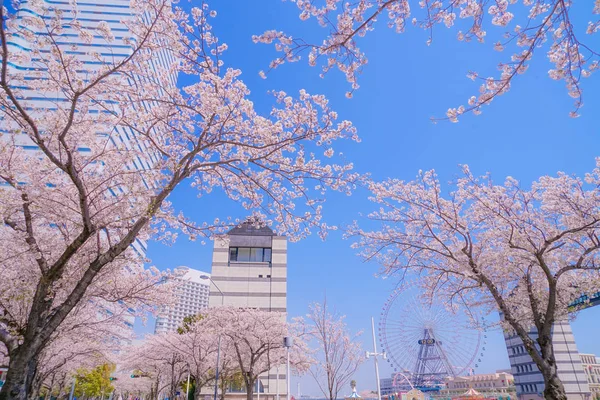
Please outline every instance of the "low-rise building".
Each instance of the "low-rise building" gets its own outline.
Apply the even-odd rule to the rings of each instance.
[[[589,387],[592,394],[592,400],[600,399],[600,361],[596,355],[592,354],[581,354],[580,352],[580,357],[583,368],[587,378]]]
[[[449,377],[445,379],[445,387],[440,391],[439,398],[452,398],[459,397],[473,388],[483,396],[498,399],[506,399],[508,398],[515,399],[516,395],[516,389],[514,385],[514,378],[512,374],[505,371],[498,371],[494,373],[484,374],[478,374],[467,376]]]

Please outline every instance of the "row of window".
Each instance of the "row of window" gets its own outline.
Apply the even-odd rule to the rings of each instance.
[[[230,247],[229,252],[229,258],[230,262],[271,262],[271,257],[272,253],[271,248],[260,248],[238,247]]]
[[[523,384],[521,385],[522,389],[522,392],[525,393],[536,393],[538,392],[537,388],[537,384]]]
[[[532,372],[534,371],[533,364],[524,364],[522,365],[517,365],[516,368],[516,372],[519,373],[528,372]]]

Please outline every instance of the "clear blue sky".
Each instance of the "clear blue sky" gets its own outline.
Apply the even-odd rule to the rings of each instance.
[[[312,93],[325,93],[342,119],[351,119],[358,128],[363,143],[345,143],[339,147],[361,172],[370,172],[377,178],[396,177],[411,180],[419,169],[436,169],[442,181],[448,181],[458,173],[457,164],[469,164],[475,173],[490,172],[499,181],[509,174],[527,184],[541,175],[554,174],[559,171],[581,175],[593,168],[599,142],[600,84],[596,75],[584,81],[585,105],[578,120],[569,118],[572,102],[566,93],[563,83],[549,80],[546,75],[550,66],[541,52],[524,76],[515,82],[510,92],[497,100],[478,117],[466,116],[458,124],[430,122],[429,116],[444,116],[446,108],[461,105],[477,91],[477,85],[465,77],[468,70],[476,70],[485,76],[496,72],[495,67],[504,55],[491,50],[494,37],[504,30],[490,28],[488,44],[463,43],[456,41],[456,31],[438,27],[432,46],[426,47],[426,33],[410,26],[405,34],[398,35],[381,24],[361,42],[368,54],[369,62],[360,81],[361,87],[350,101],[343,96],[348,87],[341,73],[333,72],[323,80],[318,77],[318,69],[308,67],[305,62],[282,66],[263,81],[257,73],[266,67],[275,54],[270,46],[253,44],[250,37],[267,29],[285,30],[295,35],[311,36],[312,23],[300,23],[295,5],[277,0],[246,1],[221,0],[211,3],[219,13],[214,25],[217,36],[230,46],[224,60],[228,66],[240,68],[258,109],[268,110],[267,90],[274,89],[295,93],[303,87]],[[322,300],[326,292],[329,303],[346,316],[351,330],[364,330],[365,345],[371,349],[370,316],[377,317],[395,282],[376,278],[377,265],[362,263],[339,234],[333,234],[325,243],[314,237],[289,246],[288,265],[288,308],[290,317],[305,314],[308,303]],[[202,244],[183,239],[171,247],[150,243],[149,256],[158,268],[165,269],[185,265],[210,272],[212,243]],[[200,221],[229,216],[244,217],[243,209],[216,193],[199,200],[192,189],[182,188],[172,198],[174,205]],[[351,197],[332,196],[324,212],[329,223],[347,224],[372,208],[363,191]],[[600,326],[600,307],[583,312],[573,326],[580,351],[600,353],[597,331]],[[478,372],[486,372],[508,367],[508,360],[500,332],[493,332],[488,335],[487,350]],[[376,388],[371,362],[364,365],[356,377],[359,390]],[[302,378],[302,393],[318,394],[309,378]],[[587,21],[576,14],[574,19],[583,30]],[[153,330],[153,320],[148,326],[136,328],[139,333]],[[382,376],[389,374],[389,367],[382,366]],[[587,2],[580,2],[577,7],[592,7]]]

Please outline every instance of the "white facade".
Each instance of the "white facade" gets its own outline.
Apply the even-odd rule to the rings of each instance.
[[[267,227],[257,228],[248,223],[244,223],[215,240],[212,264],[212,279],[214,283],[211,287],[210,306],[228,305],[233,306],[255,308],[268,311],[286,312],[287,300],[287,239],[283,236],[276,236],[271,229]]]
[[[41,17],[48,23],[60,11],[64,30],[56,40],[56,44],[65,54],[75,55],[83,64],[86,71],[95,71],[101,67],[102,63],[87,53],[95,52],[99,58],[114,64],[131,54],[131,44],[125,43],[125,39],[131,36],[128,29],[123,22],[132,17],[131,2],[127,0],[98,0],[77,2],[77,20],[81,27],[93,32],[100,22],[106,22],[114,35],[114,41],[108,44],[99,34],[95,33],[90,43],[83,42],[78,32],[68,23],[73,20],[72,7],[73,2],[61,0],[41,0],[42,7],[47,10]],[[21,87],[23,100],[30,110],[37,109],[41,111],[56,110],[60,107],[64,107],[64,94],[58,90],[52,93],[52,97],[27,87]],[[22,74],[27,77],[29,71],[35,70],[43,75],[47,69],[45,64],[33,60],[26,62],[8,62],[9,85],[11,75]],[[117,126],[114,145],[128,148],[140,145],[133,130],[124,126]],[[15,36],[6,41],[10,54],[32,51],[25,37]],[[149,61],[154,70],[165,69],[176,60],[173,55],[166,52],[160,52],[156,58]],[[133,162],[132,169],[142,170],[151,168],[158,156],[148,150],[145,157],[140,157]],[[29,151],[38,151],[38,148],[27,135],[14,135],[16,144]],[[17,20],[26,16],[37,15],[27,0],[21,0]],[[130,248],[144,258],[148,247],[143,240],[136,239]],[[2,118],[0,113],[0,140],[9,130],[9,126],[1,122]],[[172,73],[168,78],[168,84],[176,85],[177,76]],[[90,148],[78,148],[81,153],[89,152]],[[101,108],[95,109],[90,108],[90,112],[104,112]],[[105,137],[106,133],[98,132],[98,137]],[[44,29],[40,28],[39,36],[44,34]]]
[[[189,268],[184,266],[175,268],[175,276],[174,295],[176,298],[176,303],[169,307],[162,309],[156,320],[155,329],[155,333],[162,333],[174,331],[182,325],[183,319],[187,316],[196,315],[209,306],[210,274],[199,270]]]
[[[557,366],[558,377],[562,381],[569,400],[587,400],[591,398],[590,388],[582,364],[569,321],[561,321],[555,323],[552,330],[552,338]],[[517,393],[519,400],[543,400],[544,383],[543,376],[524,347],[523,343],[519,337],[505,335],[505,340],[512,372],[514,376]],[[538,332],[534,329],[528,334],[535,340]]]
[[[580,357],[582,364],[584,372],[586,375],[590,389],[592,393],[592,399],[596,399],[600,398],[600,361],[596,355],[592,354],[580,354]]]
[[[210,291],[210,307],[217,307],[223,305],[245,308],[254,308],[266,311],[281,312],[282,318],[286,319],[287,303],[287,240],[285,236],[277,236],[269,227],[259,227],[247,221],[230,230],[227,234],[215,239],[212,264],[212,281]],[[280,366],[259,377],[260,385],[260,399],[275,400],[278,393],[280,399],[285,399],[287,390],[286,383],[285,366]],[[243,393],[230,393],[229,397],[241,397]]]

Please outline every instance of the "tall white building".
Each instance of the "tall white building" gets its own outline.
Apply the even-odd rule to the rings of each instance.
[[[209,306],[209,290],[210,274],[199,270],[189,268],[185,266],[176,267],[174,273],[175,277],[174,294],[176,298],[176,303],[169,307],[165,307],[160,313],[157,318],[155,326],[155,333],[162,333],[174,331],[182,325],[183,319],[187,316],[196,315]]]
[[[252,308],[281,313],[282,318],[286,319],[287,303],[287,240],[285,236],[278,236],[268,227],[259,227],[247,221],[230,230],[226,235],[215,239],[212,263],[212,281],[210,291],[210,307],[224,305],[245,308]],[[257,387],[261,399],[276,400],[279,394],[279,399],[285,399],[287,390],[286,383],[285,367],[281,366],[259,377]]]
[[[591,396],[589,384],[577,348],[569,321],[559,321],[554,324],[552,330],[552,338],[556,360],[558,377],[562,382],[569,400],[589,400]],[[517,336],[505,335],[505,340],[511,366],[511,371],[515,379],[516,392],[519,400],[543,400],[544,382],[543,376],[526,350],[521,339]],[[537,337],[537,331],[534,327],[529,334],[535,341]]]
[[[39,16],[49,27],[53,18],[60,14],[62,25],[62,32],[54,37],[56,46],[65,54],[75,57],[83,66],[81,71],[93,72],[99,69],[104,62],[117,63],[131,54],[132,48],[129,42],[131,35],[124,22],[134,16],[130,0],[101,0],[74,2],[69,1],[45,0],[35,1],[21,0],[13,27],[23,27],[21,20],[26,17]],[[23,80],[16,80],[16,84],[21,92],[19,100],[26,102],[26,109],[32,116],[45,111],[54,111],[64,107],[65,95],[58,89],[50,93],[38,91],[31,87],[22,85]],[[48,73],[47,64],[34,57],[19,57],[8,62],[9,85],[11,85],[11,77],[22,76],[26,82],[33,77],[45,79]],[[10,139],[27,151],[36,152],[40,149],[24,134],[15,133],[8,121],[3,119],[4,115],[0,111],[0,140]],[[112,136],[114,145],[120,148],[130,148],[134,146],[141,146],[133,129],[125,126],[116,126]],[[32,46],[25,36],[17,34],[9,37],[6,44],[10,54],[25,53],[32,53]],[[168,51],[164,51],[148,62],[154,70],[162,69],[166,70],[176,59]],[[150,151],[146,151],[146,156],[137,158],[130,167],[134,170],[150,169],[157,159],[157,155]],[[114,40],[109,43],[96,31],[101,22],[108,24],[114,36]],[[144,259],[148,245],[142,240],[136,239],[130,247]],[[78,24],[92,36],[90,42],[84,41],[72,23],[76,19]],[[46,27],[26,25],[38,38],[47,34]],[[123,317],[123,324],[133,332],[134,315],[130,314]],[[41,50],[43,60],[55,59],[57,55],[51,55],[50,49]],[[114,306],[98,304],[100,313],[111,313]],[[177,77],[174,73],[167,77],[165,84],[176,85]],[[107,112],[100,107],[90,107],[89,114]],[[97,132],[98,138],[106,141],[107,132]],[[90,148],[81,147],[77,150],[83,153],[90,152]],[[71,11],[74,3],[78,9],[76,15]],[[128,80],[133,84],[137,77],[131,75]],[[150,109],[153,104],[143,104]]]
[[[278,236],[268,227],[258,227],[249,222],[245,222],[230,230],[227,234],[215,239],[212,264],[212,279],[214,283],[211,287],[210,298],[210,306],[228,305],[240,307],[249,307],[267,311],[286,312],[287,298],[287,240],[285,236]]]
[[[42,0],[38,2],[45,11],[42,15],[38,14],[29,0],[20,0],[16,26],[20,19],[34,15],[42,17],[46,24],[51,24],[51,19],[60,13],[63,24],[61,33],[54,38],[57,46],[66,54],[77,57],[78,61],[82,62],[84,70],[90,72],[98,70],[104,62],[117,63],[131,54],[132,46],[126,42],[132,39],[125,22],[134,16],[130,0],[101,0],[74,2],[68,1]],[[35,116],[37,110],[41,111],[56,110],[64,104],[65,96],[60,90],[50,93],[42,93],[30,87],[24,87],[18,84],[22,94],[19,100],[27,102],[27,110]],[[8,63],[9,85],[11,76],[23,75],[26,79],[35,72],[43,77],[47,70],[47,64],[33,58],[12,60]],[[113,135],[114,145],[120,148],[129,148],[142,145],[133,129],[125,126],[117,126]],[[23,35],[16,35],[8,38],[7,45],[10,54],[25,53],[31,52],[31,45]],[[166,70],[176,60],[172,53],[161,51],[156,57],[148,61],[154,70]],[[135,170],[150,169],[157,159],[157,155],[148,150],[145,157],[138,157],[130,167]],[[29,151],[39,151],[38,146],[30,140],[26,134],[11,135],[17,145]],[[107,23],[115,37],[109,44],[96,30],[101,21]],[[144,258],[148,247],[143,240],[136,239],[130,248]],[[89,43],[85,41],[71,23],[76,19],[79,25],[93,36]],[[10,132],[8,121],[3,121],[3,115],[0,111],[0,141]],[[175,86],[177,82],[177,76],[173,73],[168,76],[166,84]],[[44,27],[38,27],[35,35],[46,35]],[[42,50],[45,60],[53,58],[48,50]],[[90,114],[107,111],[99,108],[87,110]],[[81,147],[77,150],[83,153],[92,151],[88,148]],[[72,14],[73,4],[77,6],[77,16]],[[105,138],[107,133],[97,132],[99,138]],[[153,104],[147,103],[145,107],[152,108]],[[135,76],[129,79],[134,85]],[[28,30],[36,29],[28,26]],[[91,56],[92,51],[96,56]]]

